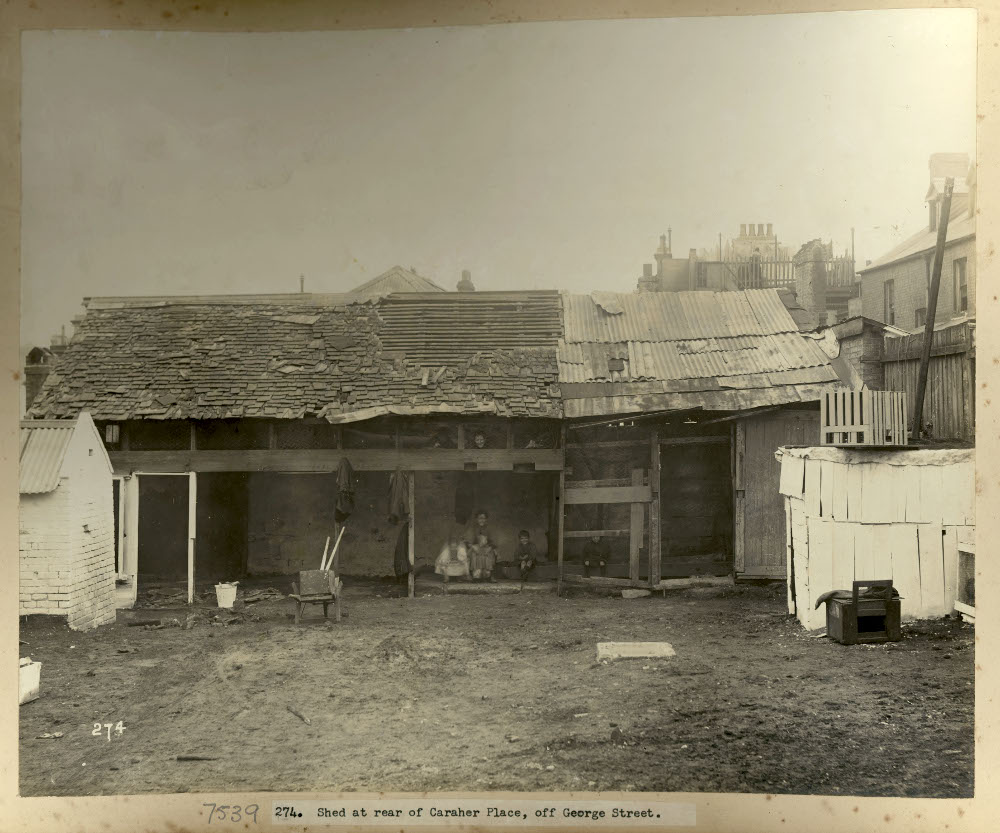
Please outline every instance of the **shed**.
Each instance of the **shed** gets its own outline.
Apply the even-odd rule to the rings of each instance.
[[[773,452],[782,445],[811,443],[818,434],[818,400],[823,392],[843,382],[819,340],[801,333],[780,292],[767,290],[564,295],[564,336],[558,346],[559,384],[567,426],[566,499],[568,510],[566,530],[569,560],[584,560],[585,539],[605,539],[609,575],[634,583],[703,574],[755,579],[784,577],[784,512],[777,490],[779,471]]]
[[[20,423],[19,490],[20,615],[43,614],[65,616],[71,628],[84,630],[115,621],[115,528],[112,499],[112,465],[90,414],[82,411],[74,420],[25,420]]]

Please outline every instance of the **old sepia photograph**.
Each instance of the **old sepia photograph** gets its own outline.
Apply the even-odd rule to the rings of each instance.
[[[307,31],[35,30],[20,33],[21,263],[18,549],[18,780],[22,797],[199,793],[742,794],[970,799],[974,796],[976,505],[976,10],[924,9]]]

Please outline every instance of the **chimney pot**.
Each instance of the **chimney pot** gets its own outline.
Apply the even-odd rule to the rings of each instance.
[[[740,227],[740,237],[746,237],[746,224],[741,224]]]
[[[773,224],[768,222],[767,227],[767,236],[769,237],[773,236]]]
[[[457,290],[460,292],[475,292],[475,287],[471,279],[471,272],[468,270],[462,270],[461,279],[457,285]]]
[[[764,224],[760,223],[762,224],[758,224],[758,236],[764,236]]]

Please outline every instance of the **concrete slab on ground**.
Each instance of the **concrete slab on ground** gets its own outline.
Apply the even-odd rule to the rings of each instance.
[[[676,653],[670,643],[664,642],[605,642],[597,644],[597,661],[633,658],[657,658],[674,657]]]

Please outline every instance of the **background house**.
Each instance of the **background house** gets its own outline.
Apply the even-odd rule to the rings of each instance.
[[[671,252],[670,234],[660,236],[660,244],[654,253],[655,269],[652,263],[644,264],[642,276],[636,281],[639,292],[717,291],[740,291],[750,289],[774,289],[795,292],[798,296],[797,305],[805,311],[808,322],[805,329],[814,329],[847,318],[850,300],[859,294],[852,253],[835,256],[832,241],[814,240],[802,245],[793,256],[788,247],[779,245],[772,224],[741,224],[739,236],[731,239],[712,250],[690,249],[686,258],[674,259]]]
[[[115,562],[118,523],[112,508],[112,467],[100,436],[89,414],[84,411],[71,420],[31,420],[21,421],[19,463],[19,531],[20,585],[19,613],[65,616],[71,629],[87,629],[115,620]]]
[[[929,287],[940,218],[945,177],[954,177],[955,183],[949,219],[936,316],[936,321],[943,325],[975,317],[975,288],[976,284],[975,235],[976,175],[966,153],[938,153],[931,156],[929,162],[930,183],[925,198],[928,208],[928,221],[925,227],[859,271],[861,278],[861,312],[865,317],[914,332],[922,331],[926,318]]]

